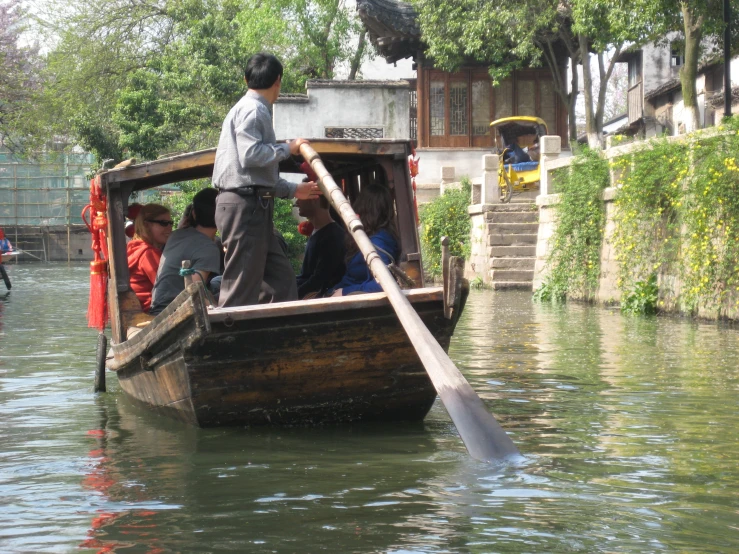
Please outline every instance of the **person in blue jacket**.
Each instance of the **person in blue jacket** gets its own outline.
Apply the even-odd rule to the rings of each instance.
[[[384,186],[376,185],[369,185],[362,188],[360,193],[353,204],[354,211],[358,214],[362,222],[366,233],[375,247],[382,260],[387,264],[398,260],[400,254],[393,199],[389,189]],[[351,236],[347,238],[347,257],[346,272],[341,280],[326,296],[343,296],[355,293],[362,293],[381,292],[382,288],[374,279],[362,255]]]

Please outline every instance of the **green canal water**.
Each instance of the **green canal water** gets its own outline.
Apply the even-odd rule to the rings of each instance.
[[[31,264],[9,267],[13,293],[0,301],[0,552],[401,552],[739,552],[739,409],[739,329],[667,318],[637,319],[592,306],[536,306],[525,293],[472,292],[449,353],[527,457],[519,466],[495,467],[470,460],[438,400],[423,424],[362,425],[313,429],[196,429],[152,415],[128,403],[109,374],[109,394],[92,394],[95,332],[86,328],[87,267]]]

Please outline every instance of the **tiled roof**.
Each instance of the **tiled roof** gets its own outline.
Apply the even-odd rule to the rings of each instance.
[[[716,109],[720,108],[724,106],[724,93],[723,89],[710,94],[712,95],[707,98],[707,103]],[[734,86],[731,90],[731,99],[732,105],[739,102],[739,86]]]
[[[405,80],[308,80],[305,88],[381,88],[409,88],[410,84]]]
[[[664,83],[658,87],[649,91],[644,94],[644,100],[651,100],[661,95],[681,88],[681,83],[679,79],[673,79]]]
[[[280,93],[279,97],[277,98],[276,102],[280,103],[284,102],[291,103],[308,103],[309,99],[307,94],[297,93]]]
[[[417,21],[417,13],[411,4],[395,0],[357,0],[357,10],[360,18],[368,31],[370,40],[382,56],[389,62],[415,55],[420,43],[421,31]]]

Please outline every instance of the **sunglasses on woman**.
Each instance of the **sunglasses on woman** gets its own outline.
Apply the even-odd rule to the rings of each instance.
[[[151,223],[155,223],[163,227],[168,227],[173,226],[174,221],[170,220],[151,219],[147,219],[146,221]]]

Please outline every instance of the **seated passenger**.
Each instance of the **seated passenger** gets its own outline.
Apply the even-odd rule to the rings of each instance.
[[[177,230],[171,235],[163,252],[153,291],[151,314],[156,315],[165,309],[184,288],[184,278],[179,274],[183,261],[189,260],[194,271],[193,278],[207,284],[210,277],[220,272],[220,253],[214,241],[217,230],[215,222],[215,203],[217,192],[214,188],[206,188],[197,193],[193,198],[192,209],[189,215],[190,226]]]
[[[173,221],[168,208],[158,204],[147,204],[140,209],[134,220],[134,232],[132,240],[127,244],[127,254],[131,288],[138,298],[144,312],[148,312],[151,305],[152,291],[156,278],[162,251],[172,232]]]
[[[514,137],[506,148],[504,156],[504,164],[515,164],[532,161],[527,153],[522,149],[518,143],[518,137]]]
[[[316,199],[300,199],[296,201],[300,216],[305,217],[310,221],[314,229],[307,242],[301,273],[297,276],[298,298],[302,300],[308,293],[316,293],[320,296],[339,282],[344,274],[346,268],[344,259],[346,234],[342,226],[335,222],[329,213],[329,201],[322,196]]]
[[[393,200],[389,189],[382,186],[365,186],[361,191],[353,205],[355,211],[359,216],[366,232],[381,258],[387,264],[397,260],[400,254],[395,219]],[[382,288],[374,279],[366,263],[363,255],[358,249],[351,236],[347,236],[347,265],[345,274],[341,280],[326,296],[340,296],[360,292],[381,292]]]
[[[528,148],[528,152],[531,161],[535,162],[539,162],[541,154],[540,151],[539,137],[536,137],[532,146]]]

